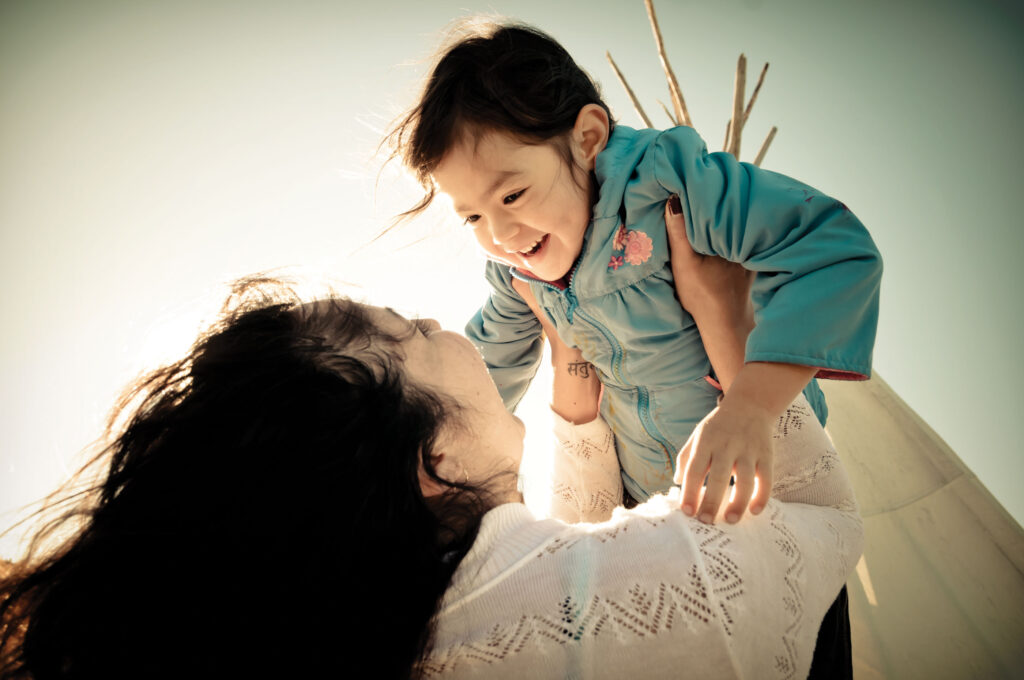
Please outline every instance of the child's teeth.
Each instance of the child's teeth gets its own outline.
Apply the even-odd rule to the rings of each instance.
[[[520,251],[518,251],[522,254],[528,254],[540,243],[540,239],[532,244],[528,247]]]

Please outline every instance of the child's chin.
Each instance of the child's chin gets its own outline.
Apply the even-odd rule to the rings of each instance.
[[[497,263],[515,267],[521,267],[521,263],[514,262],[508,258],[502,257],[493,253],[485,251],[485,257],[490,260]]]
[[[538,279],[548,282],[556,282],[562,280],[568,272],[560,274],[556,271],[541,268],[541,270],[530,270],[530,273]]]

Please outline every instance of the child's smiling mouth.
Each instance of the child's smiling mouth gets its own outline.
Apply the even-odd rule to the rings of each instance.
[[[514,253],[527,260],[531,258],[541,251],[546,244],[549,238],[548,234],[545,235],[528,247]]]

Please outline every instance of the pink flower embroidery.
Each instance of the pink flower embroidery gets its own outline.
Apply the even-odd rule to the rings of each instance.
[[[652,240],[645,233],[630,230],[627,234],[625,246],[625,262],[632,265],[638,265],[647,261],[651,256],[653,248]]]
[[[624,260],[623,256],[612,256],[608,266],[614,270],[616,270],[624,264]]]
[[[617,231],[613,241],[613,250],[623,250],[625,247],[627,235],[627,231],[624,225],[621,225]]]

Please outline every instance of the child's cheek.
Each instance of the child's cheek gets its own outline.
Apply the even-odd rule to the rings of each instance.
[[[477,241],[486,258],[498,262],[514,267],[516,263],[511,260],[506,252],[495,244],[490,239],[480,237],[478,231]]]

